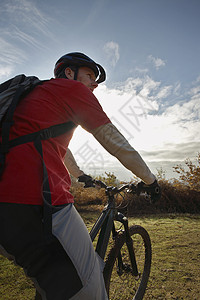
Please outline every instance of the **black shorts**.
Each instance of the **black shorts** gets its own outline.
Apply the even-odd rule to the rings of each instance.
[[[82,287],[82,283],[72,262],[56,237],[52,235],[52,241],[48,245],[44,237],[44,231],[42,219],[42,207],[35,205],[29,205],[5,203],[0,203],[0,244],[6,251],[10,255],[14,258],[16,263],[23,268],[27,276],[29,276],[34,282],[39,292],[44,295],[43,299],[52,300],[67,300],[79,291]]]

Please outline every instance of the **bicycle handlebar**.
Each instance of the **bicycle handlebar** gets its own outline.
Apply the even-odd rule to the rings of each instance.
[[[95,185],[97,185],[106,190],[107,195],[114,196],[114,195],[119,193],[126,189],[128,193],[132,193],[138,195],[138,196],[143,192],[148,194],[149,195],[150,195],[152,201],[154,202],[160,199],[161,194],[161,190],[156,180],[155,181],[153,184],[149,185],[147,185],[143,182],[141,182],[137,184],[136,185],[132,183],[130,184],[125,184],[123,185],[119,188],[111,186],[108,186],[103,182],[99,180],[92,180]]]
[[[142,188],[138,185],[130,184],[125,184],[123,185],[119,188],[112,186],[108,186],[103,182],[100,180],[93,180],[93,182],[94,184],[103,188],[108,192],[109,192],[113,195],[117,194],[121,192],[126,189],[127,191],[128,192],[136,194],[140,194],[141,192],[145,192],[146,190],[146,188],[140,189]]]
[[[94,187],[94,185],[97,185],[106,190],[106,194],[109,196],[114,196],[114,195],[119,193],[126,189],[127,189],[127,192],[139,195],[143,192],[147,193],[151,198],[152,202],[154,202],[160,199],[161,195],[161,189],[156,179],[152,184],[148,185],[147,186],[144,182],[140,182],[134,186],[133,182],[132,184],[126,184],[122,186],[119,188],[111,186],[108,186],[103,182],[99,180],[94,180],[91,176],[84,174],[82,175],[78,177],[78,181],[84,183],[84,187],[86,188],[90,187]]]

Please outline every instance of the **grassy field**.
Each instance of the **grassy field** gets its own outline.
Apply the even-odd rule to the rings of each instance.
[[[153,254],[151,274],[147,290],[144,299],[162,299],[183,299],[200,300],[200,216],[194,215],[163,215],[165,216],[152,215],[133,218],[130,219],[130,223],[141,225],[149,232],[152,242],[152,248]],[[0,300],[9,300],[34,299],[34,292],[32,284],[24,275],[22,270],[14,265],[6,259],[0,256]],[[96,212],[86,212],[81,214],[88,228],[91,228],[92,224],[97,216]]]

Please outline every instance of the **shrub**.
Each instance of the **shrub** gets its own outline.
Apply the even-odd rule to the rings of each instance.
[[[162,195],[160,200],[153,204],[151,203],[149,198],[144,195],[139,196],[128,194],[123,198],[123,194],[118,196],[116,202],[121,211],[128,213],[129,215],[137,213],[200,213],[200,152],[197,157],[197,165],[193,164],[190,159],[185,159],[186,169],[180,165],[174,167],[175,172],[179,174],[179,179],[166,180],[165,175],[165,171],[161,168],[158,172],[157,177],[162,190]],[[89,188],[85,189],[82,184],[78,183],[73,177],[71,191],[75,200],[75,206],[80,209],[82,207],[97,206],[101,209],[107,200],[104,189]],[[101,180],[108,185],[119,186],[120,182],[113,173],[109,173],[105,172],[105,176],[102,175],[95,178]],[[133,181],[137,182],[134,178]]]
[[[174,181],[175,186],[179,186],[183,185],[187,187],[192,190],[200,192],[200,153],[198,153],[197,158],[197,164],[192,163],[192,162],[188,157],[185,161],[186,169],[181,164],[173,167],[174,171],[179,174],[179,181]]]

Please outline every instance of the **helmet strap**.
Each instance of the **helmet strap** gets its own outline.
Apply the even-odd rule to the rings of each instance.
[[[79,67],[76,67],[74,74],[74,80],[77,80],[78,73]]]

